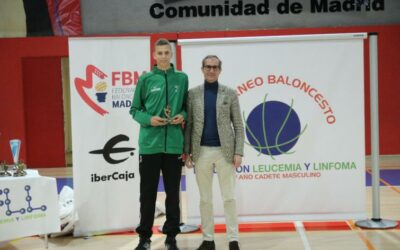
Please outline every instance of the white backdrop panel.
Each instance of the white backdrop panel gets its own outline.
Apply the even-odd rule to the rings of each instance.
[[[133,229],[138,222],[139,214],[138,134],[139,130],[138,124],[132,120],[129,111],[138,77],[145,71],[149,71],[150,61],[150,38],[135,37],[111,38],[73,38],[69,40],[70,62],[72,134],[73,144],[73,169],[75,202],[76,212],[79,218],[74,231],[74,235],[87,235],[101,233],[107,231],[115,231]]]
[[[245,154],[242,166],[237,169],[237,198],[238,212],[242,221],[301,220],[336,219],[357,219],[366,218],[365,189],[364,95],[363,62],[363,40],[366,34],[333,34],[327,35],[271,37],[258,37],[182,40],[178,41],[182,48],[183,71],[189,74],[191,88],[204,82],[200,68],[202,59],[207,55],[215,53],[222,61],[222,71],[220,77],[220,83],[230,86],[238,93],[245,124],[247,124]],[[199,222],[199,200],[197,187],[193,170],[187,170],[188,220],[194,223]],[[214,209],[218,222],[223,215],[223,211],[217,179],[214,177]]]

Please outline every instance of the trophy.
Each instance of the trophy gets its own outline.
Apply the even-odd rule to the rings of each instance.
[[[19,177],[27,175],[26,170],[25,172],[26,166],[26,164],[21,161],[18,161],[17,165],[16,163],[16,168],[13,175],[15,177]]]
[[[4,160],[0,165],[0,177],[7,177],[12,175],[10,174],[12,173],[8,172],[8,166]]]
[[[17,165],[19,162],[19,157],[21,142],[21,140],[17,139],[12,139],[11,141],[10,139],[10,143],[11,151],[12,155],[14,164],[13,170],[16,171],[17,167]]]
[[[167,119],[167,121],[169,124],[172,120],[171,115],[172,111],[170,105],[167,105],[164,109],[164,114]]]

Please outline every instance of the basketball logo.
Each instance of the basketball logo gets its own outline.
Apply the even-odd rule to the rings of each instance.
[[[307,125],[301,130],[301,123],[299,117],[293,107],[294,103],[292,99],[290,106],[280,101],[266,101],[268,95],[265,95],[263,102],[254,108],[246,119],[244,111],[243,116],[246,127],[245,129],[248,142],[247,144],[251,146],[261,154],[268,155],[273,159],[277,155],[294,153],[294,151],[290,151],[297,143],[301,135],[305,132]]]

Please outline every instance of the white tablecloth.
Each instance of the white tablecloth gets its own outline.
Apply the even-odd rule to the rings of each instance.
[[[27,170],[27,175],[23,177],[0,177],[0,241],[10,240],[21,237],[58,232],[60,231],[60,225],[56,179],[54,178],[40,176],[36,170]]]

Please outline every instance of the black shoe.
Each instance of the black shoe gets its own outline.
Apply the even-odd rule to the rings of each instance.
[[[134,250],[151,250],[151,240],[147,238],[140,238],[139,244],[137,246]]]
[[[196,250],[215,250],[215,245],[214,241],[206,241],[204,240],[201,244]]]
[[[230,242],[229,243],[229,250],[240,250],[238,241],[232,241]]]
[[[167,237],[166,241],[165,242],[165,250],[179,250],[179,248],[177,246],[176,239],[173,237]]]

